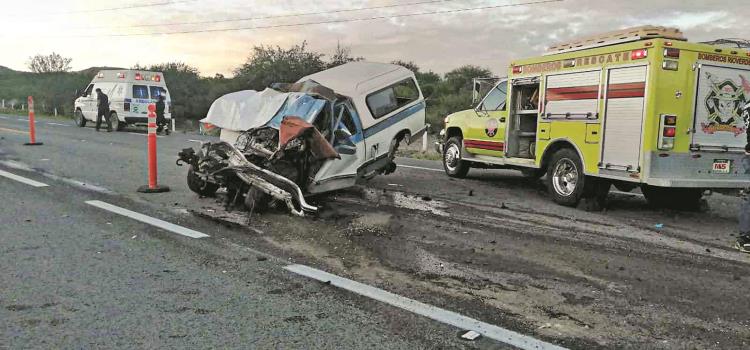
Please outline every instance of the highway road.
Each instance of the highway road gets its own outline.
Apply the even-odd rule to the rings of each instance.
[[[556,206],[548,200],[541,182],[528,180],[513,171],[472,170],[466,180],[449,179],[438,162],[399,158],[397,171],[352,189],[310,198],[323,209],[316,215],[298,219],[280,211],[259,215],[225,210],[220,198],[200,198],[188,190],[185,181],[186,168],[175,165],[177,151],[212,139],[182,132],[159,138],[159,181],[173,190],[163,194],[140,194],[135,189],[145,184],[146,138],[142,128],[110,133],[75,127],[71,121],[40,118],[37,123],[39,146],[25,146],[27,123],[24,117],[0,115],[0,273],[0,348],[308,348],[459,349],[744,348],[750,344],[750,305],[750,256],[732,250],[739,197],[714,193],[700,212],[679,212],[650,209],[638,193],[612,193],[603,212]],[[460,337],[470,330],[483,335],[472,341]]]

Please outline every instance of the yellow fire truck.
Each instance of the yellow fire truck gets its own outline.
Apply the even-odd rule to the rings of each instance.
[[[464,177],[471,167],[519,169],[527,176],[540,177],[545,174],[550,196],[559,204],[574,206],[584,197],[604,199],[612,184],[620,190],[631,190],[640,186],[648,201],[656,205],[681,204],[687,206],[697,206],[705,189],[750,187],[750,158],[745,154],[750,103],[750,51],[688,42],[678,29],[646,26],[591,37],[551,47],[546,55],[512,62],[508,76],[491,89],[476,108],[447,115],[438,148],[442,155],[444,168],[449,177]]]

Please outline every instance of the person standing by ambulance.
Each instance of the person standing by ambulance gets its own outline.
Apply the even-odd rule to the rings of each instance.
[[[169,127],[164,116],[165,110],[165,106],[164,97],[161,93],[157,99],[156,106],[155,104],[156,110],[157,134],[161,132],[163,128],[166,135],[169,135]]]
[[[102,92],[103,91],[99,88],[96,89],[97,97],[97,109],[98,109],[96,121],[96,131],[99,132],[103,116],[107,124],[107,133],[112,131],[111,121],[109,119],[109,103],[108,96]]]

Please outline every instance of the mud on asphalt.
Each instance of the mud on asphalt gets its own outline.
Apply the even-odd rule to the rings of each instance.
[[[750,345],[750,308],[747,297],[750,286],[750,259],[700,235],[700,223],[721,220],[723,214],[711,210],[698,213],[653,212],[634,196],[614,195],[608,212],[592,214],[579,210],[571,215],[549,203],[543,208],[530,208],[517,204],[541,202],[534,192],[538,185],[529,185],[527,202],[509,197],[509,202],[474,200],[471,192],[462,198],[402,192],[403,187],[381,184],[347,190],[311,199],[322,208],[316,215],[303,218],[293,217],[281,211],[258,214],[225,210],[220,199],[201,199],[202,208],[194,213],[223,224],[247,227],[246,239],[294,262],[302,262],[415,299],[572,348],[742,348]],[[668,219],[667,229],[655,230],[649,222]],[[710,206],[727,206],[712,198]]]

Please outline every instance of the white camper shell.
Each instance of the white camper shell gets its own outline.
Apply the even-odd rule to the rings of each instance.
[[[174,125],[171,115],[171,98],[163,74],[159,72],[155,72],[136,70],[101,70],[92,80],[85,90],[81,91],[74,104],[74,116],[76,124],[81,127],[85,126],[87,121],[95,122],[97,114],[97,98],[96,89],[101,89],[109,98],[109,112],[107,116],[111,122],[114,129],[119,131],[128,125],[146,125],[148,121],[148,105],[156,102],[159,95],[165,96],[165,117],[174,130]]]
[[[303,195],[325,192],[353,186],[358,180],[367,179],[379,174],[388,174],[396,170],[395,152],[401,140],[409,143],[425,132],[425,101],[414,75],[410,70],[397,65],[366,62],[353,62],[304,77],[294,84],[285,88],[235,92],[221,97],[214,102],[203,122],[221,128],[221,142],[203,147],[201,155],[181,154],[181,159],[192,167],[187,179],[192,189],[202,195],[209,195],[219,187],[232,186],[232,182],[226,180],[226,169],[245,169],[235,174],[249,185],[280,201],[284,201],[292,212],[301,215],[303,211],[314,211],[314,207],[306,204]],[[324,160],[302,164],[292,160],[301,158],[302,149],[278,144],[278,134],[283,133],[283,121],[290,117],[297,118],[314,127],[335,156]],[[292,168],[305,168],[301,175],[298,171],[285,171],[277,165],[284,162],[296,164]],[[212,152],[224,155],[233,154],[220,169]],[[246,206],[258,208],[255,204],[247,203],[265,197],[253,194],[252,189],[246,197]],[[242,187],[231,193],[242,192]],[[301,142],[306,144],[312,141],[308,139]]]

